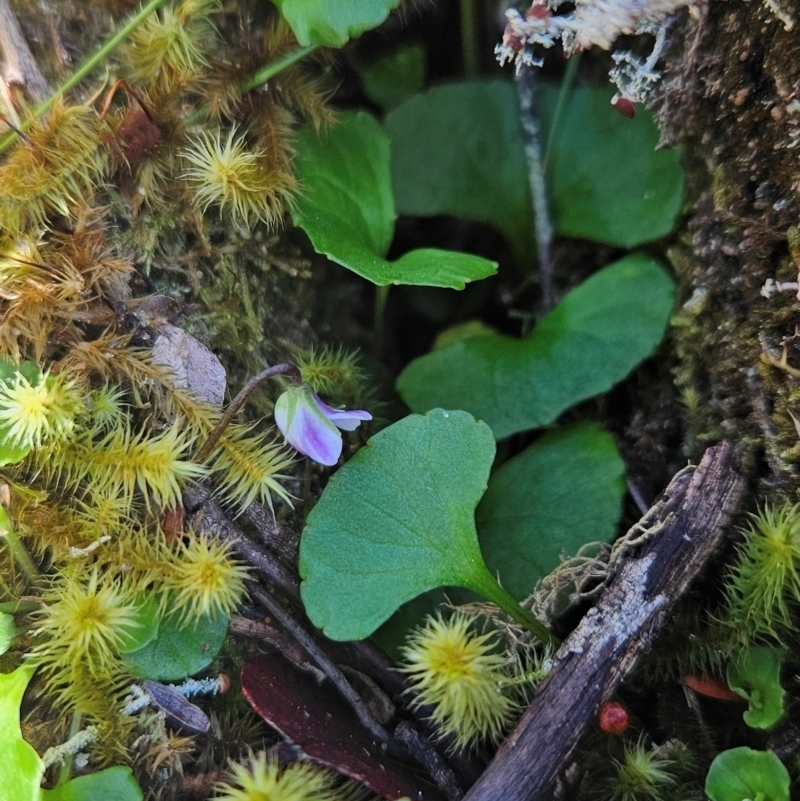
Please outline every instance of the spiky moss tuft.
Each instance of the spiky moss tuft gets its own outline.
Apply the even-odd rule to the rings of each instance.
[[[359,364],[359,354],[340,348],[327,347],[304,349],[293,349],[293,359],[300,369],[303,379],[320,395],[334,398],[348,406],[360,406],[368,381],[365,373]]]
[[[143,86],[154,93],[163,95],[198,80],[208,63],[204,54],[216,32],[210,16],[221,9],[218,0],[185,0],[177,5],[164,7],[144,22],[132,35],[122,52],[123,68],[134,85]]]
[[[72,435],[76,416],[85,410],[84,401],[74,382],[61,376],[43,375],[34,383],[18,371],[9,381],[0,384],[0,423],[5,431],[5,436],[18,447],[39,448],[43,443],[63,442]]]
[[[89,435],[73,445],[69,453],[62,453],[64,471],[73,471],[70,482],[86,477],[87,492],[90,498],[103,498],[115,493],[132,500],[137,489],[148,506],[153,500],[162,510],[181,504],[182,487],[187,483],[204,477],[208,472],[207,468],[187,458],[194,443],[193,438],[187,434],[178,422],[162,433],[154,436],[144,429],[134,433],[128,424],[117,426],[97,443]]]
[[[622,760],[614,760],[615,776],[612,780],[610,798],[616,801],[660,801],[665,791],[677,782],[672,771],[673,764],[672,760],[663,758],[657,748],[646,748],[643,741],[639,740],[636,744],[626,746]]]
[[[33,229],[48,228],[53,215],[72,219],[85,208],[97,187],[103,183],[106,167],[100,146],[102,125],[95,111],[87,106],[68,106],[59,100],[48,114],[27,130],[25,139],[17,143],[0,169],[0,229],[9,239],[21,236]]]
[[[456,613],[446,620],[440,615],[428,617],[421,627],[415,630],[402,648],[402,671],[407,674],[412,688],[417,694],[413,702],[416,707],[431,705],[434,709],[430,718],[440,730],[442,737],[451,736],[457,747],[463,749],[482,741],[497,742],[519,709],[517,701],[504,690],[511,684],[508,672],[509,659],[497,649],[498,643],[494,633],[479,634],[474,630],[472,620],[465,613]]]
[[[800,601],[800,506],[785,502],[780,508],[767,504],[758,512],[752,515],[750,526],[744,530],[744,542],[739,546],[737,562],[726,577],[727,610],[726,621],[738,634],[743,643],[765,636],[781,639],[783,632],[794,628],[791,607]]]
[[[337,775],[306,762],[293,762],[281,770],[276,760],[268,758],[263,752],[251,757],[247,765],[230,763],[230,780],[217,785],[215,798],[219,801],[338,801],[346,795],[336,788]]]
[[[71,683],[73,673],[82,669],[95,679],[107,679],[119,671],[118,649],[127,634],[133,633],[139,625],[137,615],[139,610],[135,595],[124,581],[116,581],[107,575],[101,576],[96,568],[85,580],[67,573],[62,574],[44,598],[44,609],[42,617],[34,627],[34,635],[42,641],[35,646],[30,655],[31,661],[42,668],[50,687]]]
[[[250,230],[259,220],[273,227],[280,221],[285,209],[292,205],[294,196],[298,188],[296,180],[289,172],[272,166],[265,152],[259,149],[249,149],[244,136],[235,139],[235,130],[231,129],[224,144],[220,133],[213,135],[203,132],[195,138],[190,147],[181,152],[188,166],[183,175],[194,194],[194,205],[203,211],[214,205],[237,226]]]
[[[292,497],[278,481],[288,478],[282,473],[294,463],[294,457],[283,444],[275,441],[270,433],[251,434],[252,426],[237,424],[229,427],[211,457],[212,471],[218,483],[220,493],[228,503],[243,509],[256,499],[273,509],[273,496],[292,506]]]
[[[233,612],[246,593],[245,582],[251,577],[248,568],[234,559],[232,552],[232,544],[190,531],[186,536],[178,541],[176,546],[165,552],[165,558],[159,566],[164,602],[170,604],[169,612],[180,615],[183,623],[191,623],[205,615],[227,615]]]
[[[126,394],[121,387],[107,383],[102,386],[93,390],[88,394],[87,401],[88,410],[91,416],[91,422],[97,431],[108,431],[121,424],[127,416],[127,405],[124,401]]]

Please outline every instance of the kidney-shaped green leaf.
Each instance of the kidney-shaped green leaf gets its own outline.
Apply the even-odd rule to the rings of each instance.
[[[727,671],[727,680],[730,688],[749,702],[748,710],[744,712],[743,717],[746,724],[754,728],[767,729],[775,725],[783,716],[785,712],[784,702],[785,692],[781,685],[780,678],[782,659],[781,650],[766,646],[750,646],[740,657],[729,664]]]
[[[376,120],[366,113],[344,115],[340,123],[318,136],[312,126],[306,126],[298,136],[296,165],[303,192],[293,212],[294,223],[306,231],[316,251],[378,285],[409,284],[461,289],[468,282],[487,277],[496,271],[496,263],[473,255],[432,249],[415,250],[392,262],[385,259],[394,234],[395,210],[391,183],[389,141]]]
[[[421,42],[411,42],[381,57],[375,62],[361,70],[361,77],[364,90],[368,97],[385,109],[393,107],[420,91],[424,85],[427,66],[425,48]]]
[[[39,798],[40,790],[39,786],[44,770],[44,764],[34,749],[22,736],[20,726],[20,707],[23,695],[35,669],[29,666],[21,666],[12,672],[0,675],[0,757],[0,801],[35,801]]]
[[[343,47],[349,39],[357,37],[366,31],[378,26],[385,20],[392,9],[399,5],[399,0],[311,0],[272,0],[278,6],[301,46],[316,45],[331,47]]]
[[[87,775],[76,777],[63,784],[51,789],[42,789],[41,794],[41,801],[141,801],[143,793],[129,766],[113,766]]]
[[[134,676],[159,681],[175,681],[191,676],[203,669],[217,656],[225,640],[230,620],[228,615],[206,613],[194,622],[182,623],[179,615],[171,614],[159,622],[156,638],[137,650],[122,654],[123,663]]]
[[[309,618],[333,640],[364,639],[386,620],[401,604],[437,586],[465,586],[482,593],[486,580],[492,581],[480,554],[474,520],[474,510],[484,491],[496,449],[490,429],[465,412],[436,409],[423,416],[411,415],[378,433],[333,476],[309,518],[301,539],[299,569],[302,578],[301,593]]]
[[[516,89],[505,81],[451,84],[435,87],[406,101],[387,115],[385,126],[392,140],[392,168],[398,211],[410,215],[449,214],[490,224],[506,236],[520,259],[531,258],[532,212]],[[682,201],[684,178],[678,150],[656,150],[659,134],[651,115],[642,109],[632,121],[624,118],[610,106],[611,89],[584,87],[571,90],[554,137],[548,172],[551,210],[557,233],[629,248],[665,235],[672,229]],[[542,84],[539,103],[543,141],[547,139],[560,88]]]
[[[587,239],[627,248],[631,248],[668,234],[673,228],[682,204],[684,181],[680,150],[675,149],[656,150],[660,134],[651,113],[640,108],[634,119],[627,119],[610,107],[611,88],[580,87],[571,92],[555,137],[548,173],[551,189],[550,195],[551,211],[559,234]],[[550,86],[542,95],[548,127],[555,106],[557,90]]]
[[[744,799],[757,799],[761,801],[790,801],[790,777],[788,771],[776,754],[770,751],[756,751],[746,747],[738,747],[721,753],[713,760],[706,778],[705,792],[712,801],[744,801]]]
[[[302,128],[298,136],[296,166],[303,192],[294,214],[295,223],[302,227],[311,226],[310,236],[315,244],[314,234],[334,242],[338,239],[357,241],[367,250],[381,257],[385,256],[392,240],[396,215],[390,175],[390,143],[377,121],[366,112],[343,115],[335,126],[325,129],[318,135],[311,124]]]
[[[614,536],[621,511],[621,502],[625,489],[624,477],[625,467],[611,435],[595,424],[579,424],[546,434],[524,451],[501,466],[491,477],[487,491],[477,509],[476,518],[482,552],[488,566],[511,595],[520,600],[531,594],[537,579],[553,570],[559,563],[561,554],[574,555],[585,543],[610,540]]]
[[[497,334],[468,338],[412,361],[399,377],[397,387],[405,402],[416,412],[439,406],[464,409],[488,423],[498,439],[551,423],[561,412],[583,400],[610,389],[655,349],[664,334],[674,299],[673,281],[651,257],[633,254],[603,269],[568,294],[528,337],[520,340]]]

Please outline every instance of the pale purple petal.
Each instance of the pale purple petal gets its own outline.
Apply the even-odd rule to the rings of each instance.
[[[372,420],[372,416],[369,412],[362,410],[346,410],[334,409],[326,404],[316,396],[314,396],[316,402],[323,414],[337,427],[342,430],[349,431],[353,431],[359,426],[362,421],[367,421]]]
[[[276,422],[290,445],[304,455],[325,466],[331,466],[336,464],[341,454],[343,445],[341,435],[335,426],[316,410],[301,401],[296,407],[295,412],[286,430],[282,429],[276,414]]]
[[[340,430],[355,430],[361,421],[373,419],[367,411],[355,410],[351,411],[334,409],[321,401],[307,384],[288,388],[277,400],[274,409],[274,417],[277,426],[289,444],[302,454],[323,465],[331,466],[337,463],[341,454],[343,445]]]

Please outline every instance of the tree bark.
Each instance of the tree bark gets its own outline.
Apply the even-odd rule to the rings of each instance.
[[[626,537],[635,556],[622,555],[620,568],[594,608],[589,611],[558,652],[551,671],[521,721],[497,753],[490,766],[465,797],[464,801],[537,801],[543,797],[588,727],[595,719],[599,706],[610,698],[641,657],[650,648],[675,605],[721,541],[745,491],[745,481],[737,469],[738,461],[730,444],[724,443],[709,449],[696,471],[679,473],[657,503]]]
[[[680,363],[676,372],[677,384],[700,399],[689,418],[690,437],[698,447],[725,438],[737,445],[745,471],[764,479],[760,489],[770,494],[793,495],[800,489],[800,451],[796,418],[800,412],[800,308],[796,288],[762,294],[767,282],[796,283],[800,264],[800,183],[797,166],[797,148],[800,141],[800,62],[796,57],[800,16],[798,0],[754,2],[712,2],[697,8],[702,16],[694,23],[687,15],[675,31],[672,61],[667,65],[658,113],[664,143],[682,142],[687,152],[689,216],[671,257],[680,281],[683,305],[672,328]]]

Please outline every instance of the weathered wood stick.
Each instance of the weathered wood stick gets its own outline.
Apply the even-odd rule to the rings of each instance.
[[[50,87],[40,70],[30,50],[8,1],[0,0],[0,50],[5,58],[1,70],[3,79],[10,84],[20,85],[33,100],[39,102],[45,99],[50,93]]]
[[[591,609],[556,654],[553,668],[523,717],[482,776],[466,795],[463,801],[540,801],[574,750],[587,727],[594,722],[598,707],[610,698],[640,657],[650,648],[675,605],[721,541],[745,491],[745,480],[737,471],[737,459],[730,444],[724,443],[709,449],[695,471],[678,474],[662,497],[625,539],[635,543],[630,557],[624,557],[616,574],[595,607]]]

